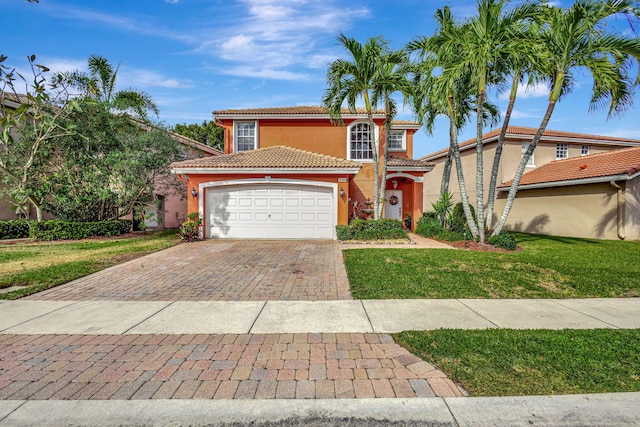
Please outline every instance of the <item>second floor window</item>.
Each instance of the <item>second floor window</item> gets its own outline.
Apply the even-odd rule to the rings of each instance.
[[[589,155],[590,149],[589,145],[582,145],[581,151],[581,155],[584,156]]]
[[[388,149],[394,151],[401,151],[405,149],[404,144],[404,131],[391,130],[389,133]]]
[[[568,158],[568,144],[557,144],[556,149],[556,159],[564,159]]]
[[[368,123],[358,123],[351,126],[349,130],[350,159],[355,160],[368,160],[372,159],[372,144],[374,135]]]
[[[531,145],[528,143],[523,143],[521,147],[522,158],[523,156],[524,158],[525,153],[529,147]],[[534,166],[534,154],[532,154],[527,163],[526,166]]]
[[[257,148],[256,137],[256,121],[247,121],[245,122],[235,122],[235,151],[238,152],[244,151],[253,150]]]

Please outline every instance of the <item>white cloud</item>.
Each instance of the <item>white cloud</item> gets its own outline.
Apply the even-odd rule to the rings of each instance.
[[[537,83],[530,85],[524,83],[518,84],[517,95],[517,99],[522,99],[543,97],[547,97],[549,94],[549,89],[547,85],[543,83]],[[499,99],[501,100],[505,100],[509,99],[509,91],[507,90],[500,94]]]
[[[539,117],[539,116],[540,115],[529,112],[514,109],[511,114],[511,118],[514,119],[530,118]],[[504,118],[504,112],[502,115],[503,115]]]
[[[306,73],[299,73],[282,69],[266,68],[247,66],[237,66],[233,67],[229,67],[218,70],[221,74],[226,74],[238,77],[244,77],[259,78],[273,80],[295,80],[293,81],[307,80],[310,76]]]

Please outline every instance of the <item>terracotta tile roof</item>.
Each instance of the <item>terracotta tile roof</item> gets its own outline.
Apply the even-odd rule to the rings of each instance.
[[[289,106],[287,107],[253,108],[247,109],[239,109],[219,110],[213,111],[213,116],[283,116],[287,117],[308,116],[315,116],[324,117],[328,116],[327,110],[321,106]],[[358,108],[354,113],[347,108],[342,108],[342,115],[346,116],[353,115],[361,115],[365,116],[367,113],[365,108]],[[391,125],[402,126],[410,126],[421,127],[418,122],[407,120],[394,120]],[[385,114],[384,110],[374,110],[373,113],[377,118]]]
[[[554,161],[523,175],[520,185],[543,184],[564,181],[569,181],[625,175],[630,176],[640,172],[640,147],[632,147],[602,153]],[[502,188],[511,186],[511,181],[498,186]]]
[[[285,146],[274,146],[260,149],[211,157],[207,157],[172,163],[170,168],[201,168],[224,169],[243,169],[250,168],[263,169],[267,168],[278,169],[338,169],[361,168],[360,163],[332,156],[320,154]]]
[[[417,168],[415,167],[421,168],[425,168],[425,170],[429,170],[436,166],[432,163],[420,160],[416,160],[404,158],[389,156],[387,162],[387,166],[397,168],[406,167]]]
[[[217,115],[288,115],[292,116],[301,115],[319,115],[324,116],[328,114],[325,108],[321,106],[291,106],[287,107],[256,108],[242,109],[219,110],[213,111],[214,116]],[[362,108],[356,109],[356,114],[361,114],[366,115],[366,109]],[[342,108],[342,115],[353,114],[348,108]],[[384,110],[375,110],[373,114],[384,114]]]
[[[540,142],[550,141],[560,138],[563,142],[570,143],[574,140],[576,144],[582,144],[586,140],[593,144],[602,143],[614,143],[636,144],[640,145],[640,140],[634,139],[605,136],[552,130],[546,129]],[[507,129],[507,138],[512,137],[525,137],[522,139],[532,139],[537,131],[537,128],[515,126],[509,126]],[[483,135],[483,142],[492,142],[496,141],[500,133],[501,129],[497,129]],[[461,150],[468,149],[475,146],[476,138],[472,138],[459,143]],[[446,154],[449,148],[446,148],[423,157],[423,159],[433,159]]]

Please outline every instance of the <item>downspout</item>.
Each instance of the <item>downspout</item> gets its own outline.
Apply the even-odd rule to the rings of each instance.
[[[619,239],[624,240],[626,237],[625,231],[626,213],[626,186],[624,182],[620,185],[614,181],[610,181],[610,185],[617,189],[617,234]]]

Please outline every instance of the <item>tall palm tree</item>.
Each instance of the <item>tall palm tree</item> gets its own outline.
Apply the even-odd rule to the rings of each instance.
[[[453,47],[457,47],[458,51],[450,65],[443,70],[443,75],[450,75],[449,79],[454,79],[466,73],[471,73],[471,80],[476,86],[476,209],[479,241],[484,242],[486,237],[485,230],[484,187],[483,136],[484,104],[488,86],[500,83],[502,77],[496,73],[506,57],[516,56],[520,54],[520,39],[517,30],[523,25],[525,20],[533,16],[536,8],[527,3],[522,6],[506,11],[507,0],[479,0],[477,8],[477,14],[463,25],[458,35],[458,40],[451,40],[447,43]]]
[[[157,106],[149,95],[143,91],[131,88],[123,90],[116,90],[116,83],[120,65],[114,68],[105,57],[97,55],[91,55],[87,62],[89,73],[78,71],[57,74],[57,79],[67,81],[82,91],[86,96],[95,100],[113,112],[128,112],[143,120],[147,120],[149,111],[157,116],[159,112]]]
[[[621,33],[612,33],[610,28],[605,26],[605,20],[620,14],[631,21],[640,18],[638,10],[634,8],[634,2],[626,0],[577,0],[569,9],[563,9],[552,7],[544,8],[543,16],[545,24],[542,28],[541,43],[545,51],[546,67],[540,70],[546,72],[550,89],[549,102],[544,116],[538,129],[518,166],[508,194],[502,214],[493,232],[494,236],[500,233],[511,209],[526,165],[540,140],[553,112],[557,102],[570,93],[575,84],[574,72],[580,69],[588,71],[594,81],[590,105],[590,109],[607,107],[609,116],[623,113],[633,102],[634,88],[640,84],[640,39]],[[637,74],[633,79],[634,66]]]
[[[367,120],[371,130],[370,137],[374,175],[373,189],[374,195],[374,219],[380,219],[382,210],[381,201],[386,177],[380,175],[379,140],[373,131],[374,127],[373,112],[379,102],[384,101],[386,110],[390,115],[395,112],[395,107],[390,97],[391,93],[398,89],[394,87],[398,82],[399,78],[393,70],[403,61],[403,54],[389,51],[387,41],[380,37],[369,38],[363,45],[353,38],[348,38],[342,33],[336,38],[350,55],[350,59],[338,59],[330,64],[327,74],[327,88],[323,96],[322,102],[334,123],[343,124],[342,115],[342,106],[345,101],[350,111],[356,112],[356,102],[362,98],[367,115]],[[386,170],[386,155],[382,160],[384,170]]]

